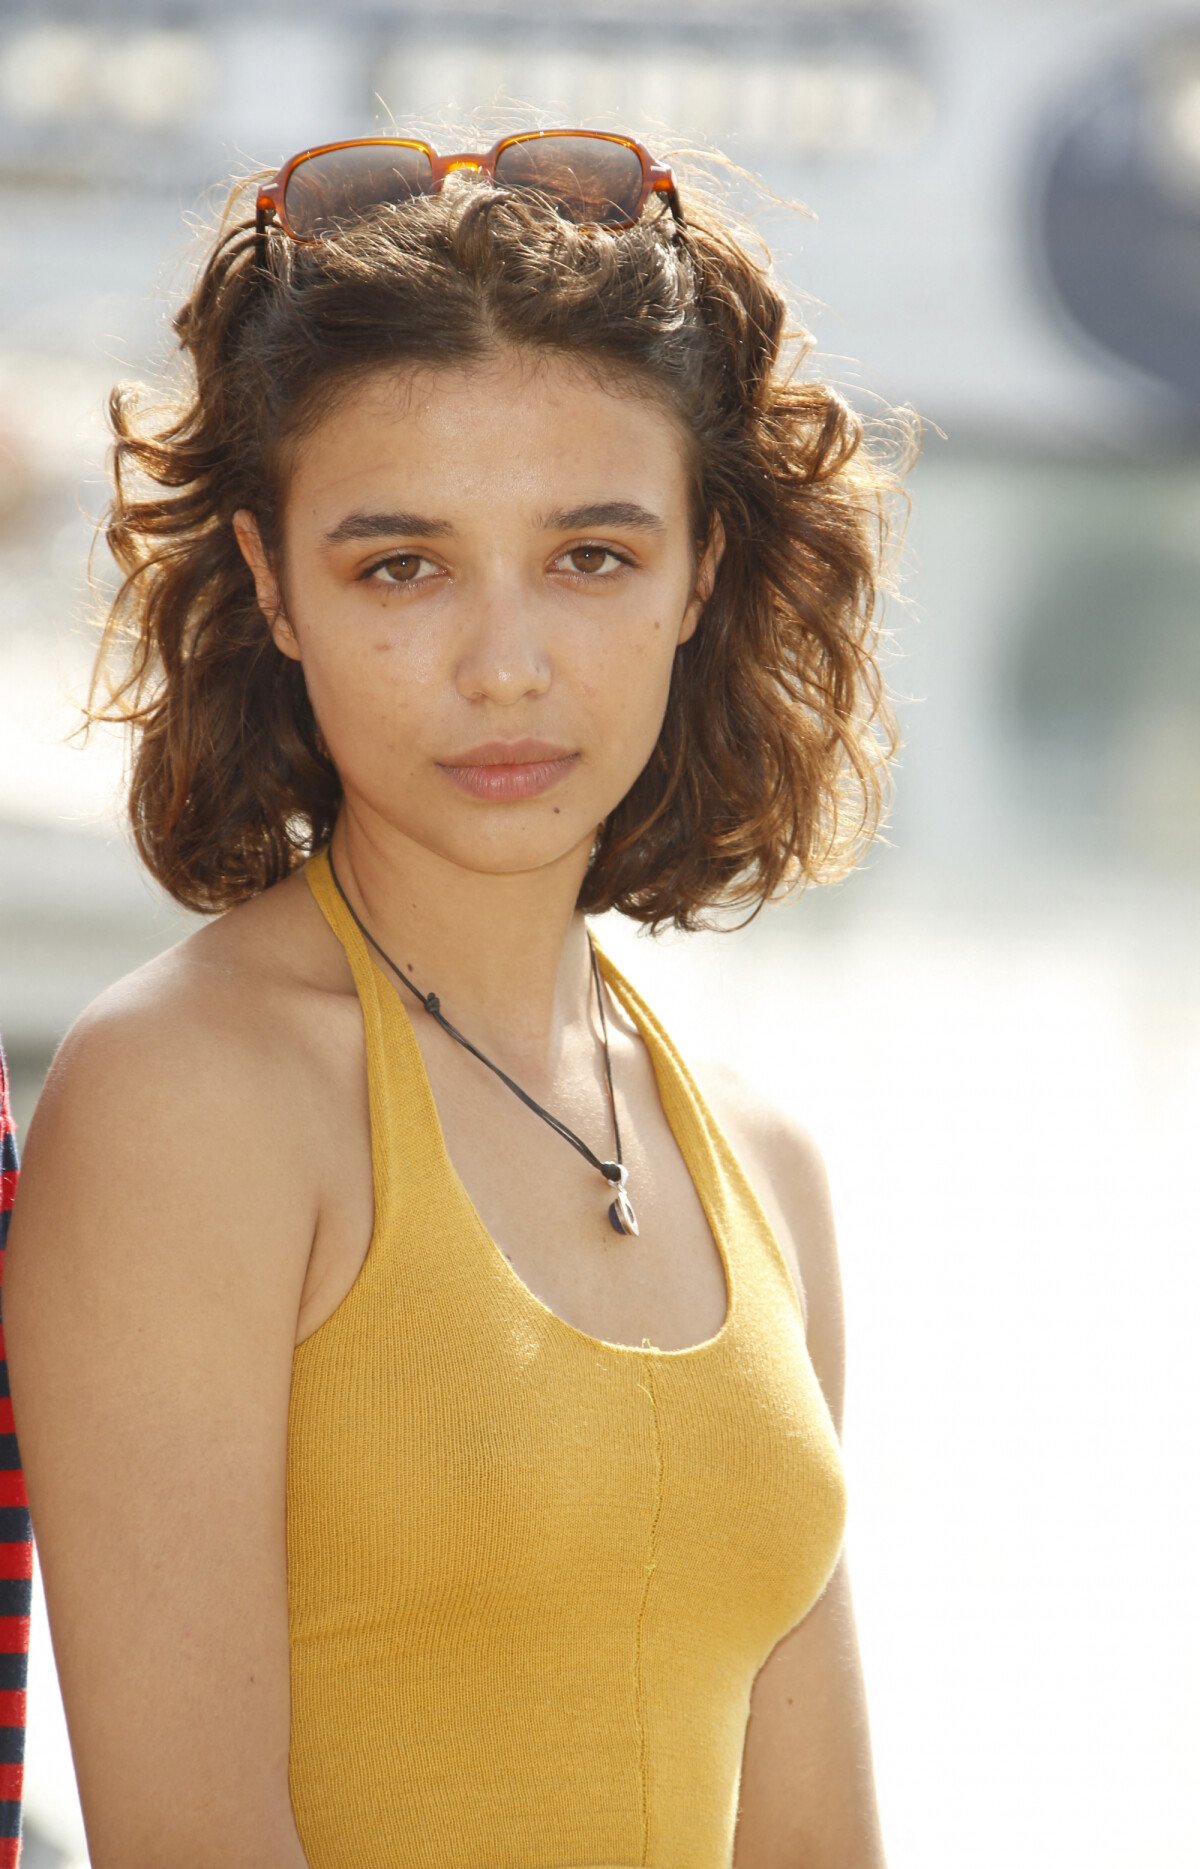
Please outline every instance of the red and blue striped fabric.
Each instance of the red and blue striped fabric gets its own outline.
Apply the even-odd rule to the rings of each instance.
[[[2,1294],[4,1253],[19,1174],[15,1128],[11,1111],[7,1063],[0,1043],[0,1869],[19,1869],[21,1855],[27,1676],[32,1588],[32,1527],[13,1420],[2,1319]]]

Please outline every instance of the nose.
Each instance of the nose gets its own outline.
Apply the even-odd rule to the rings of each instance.
[[[533,600],[508,581],[488,588],[477,586],[464,639],[460,645],[455,678],[461,693],[470,700],[493,700],[505,706],[528,695],[544,693],[551,681],[551,661],[544,627]]]

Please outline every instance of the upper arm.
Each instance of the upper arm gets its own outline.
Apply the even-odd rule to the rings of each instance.
[[[295,1142],[269,1115],[279,1104],[270,1068],[220,1007],[160,1007],[106,996],[78,1020],[59,1049],[28,1128],[6,1255],[2,1300],[13,1409],[64,1708],[93,1869],[303,1864],[288,1799],[289,1681],[285,1520],[286,1428],[297,1314],[315,1211]]]
[[[821,1596],[806,1616],[780,1639],[755,1678],[744,1748],[734,1869],[884,1869],[866,1697],[844,1549]],[[842,1434],[846,1363],[843,1293],[830,1182],[823,1156],[810,1131],[786,1113],[763,1102],[732,1072],[725,1077],[728,1093],[740,1099],[741,1118],[787,1222],[806,1292],[807,1347],[840,1440]]]
[[[886,1869],[874,1780],[869,1721],[846,1559],[844,1550],[827,1585],[809,1614],[780,1640],[755,1678],[745,1741],[733,1869]]]

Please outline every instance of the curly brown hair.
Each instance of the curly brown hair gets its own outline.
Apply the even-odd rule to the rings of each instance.
[[[616,909],[650,927],[704,928],[704,908],[766,901],[846,874],[880,827],[900,732],[882,683],[878,597],[897,588],[890,571],[891,504],[918,449],[919,420],[908,406],[887,412],[880,439],[900,433],[902,458],[893,463],[835,387],[796,375],[814,340],[805,328],[786,330],[790,309],[768,256],[753,259],[731,213],[673,152],[687,227],[651,213],[622,233],[575,227],[537,194],[517,195],[477,177],[450,179],[440,193],[373,214],[308,248],[271,232],[268,271],[255,264],[252,174],[234,183],[191,294],[173,320],[186,376],[182,389],[144,416],[139,387],[117,386],[109,398],[114,496],[101,523],[122,580],[106,609],[84,715],[127,723],[136,739],[127,807],[139,856],[168,893],[185,907],[214,914],[264,890],[329,841],[343,794],[296,661],[275,649],[230,521],[240,507],[255,512],[268,553],[276,550],[291,451],[355,379],[383,366],[480,360],[502,346],[547,347],[656,397],[687,437],[691,538],[701,545],[719,512],[726,548],[700,626],[676,653],[661,734],[645,769],[600,829],[576,906],[587,914]],[[92,704],[119,641],[131,654],[104,710]],[[785,340],[799,344],[791,369],[782,367]],[[843,819],[851,794],[861,806],[852,828]]]

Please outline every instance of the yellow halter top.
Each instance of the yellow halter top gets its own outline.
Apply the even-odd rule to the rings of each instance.
[[[305,864],[310,889],[349,958],[365,1027],[375,1218],[367,1258],[348,1296],[295,1351],[288,1426],[286,1512],[291,1681],[290,1790],[297,1827],[311,1869],[730,1869],[751,1686],[770,1650],[821,1596],[842,1548],[847,1502],[839,1442],[806,1348],[801,1307],[780,1248],[748,1183],[666,1031],[597,943],[600,971],[648,1046],[665,1111],[725,1263],[728,1314],[716,1337],[677,1351],[607,1343],[560,1319],[524,1285],[485,1228],[450,1159],[401,986],[381,969],[335,887],[323,848]]]

